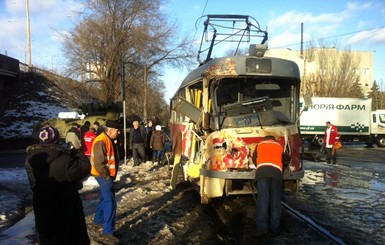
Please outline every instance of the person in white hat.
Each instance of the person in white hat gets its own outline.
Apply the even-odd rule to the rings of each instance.
[[[157,125],[151,136],[150,143],[150,147],[153,151],[153,161],[155,165],[157,165],[161,159],[162,154],[163,154],[165,142],[165,136],[163,131],[160,125]]]

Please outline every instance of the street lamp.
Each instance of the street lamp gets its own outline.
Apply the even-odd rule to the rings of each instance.
[[[148,72],[149,68],[148,65],[144,64],[144,65],[129,61],[123,62],[125,61],[121,61],[121,65],[123,68],[124,69],[125,64],[131,64],[137,66],[142,67],[143,71],[143,82],[144,90],[143,107],[143,119],[146,120],[147,118],[147,108],[146,110],[147,104],[147,88]]]
[[[145,65],[143,67],[144,72],[143,76],[144,90],[143,108],[144,121],[145,120],[147,120],[147,109],[146,111],[147,103],[147,87],[148,71],[148,67],[149,66]]]
[[[120,69],[121,77],[121,91],[122,95],[123,113],[123,123],[124,141],[124,164],[127,164],[127,151],[126,132],[126,108],[125,101],[126,103],[125,94],[125,63],[122,61],[120,65],[121,65]]]
[[[26,0],[26,17],[27,31],[27,35],[28,51],[28,66],[30,70],[31,68],[31,44],[30,31],[30,27],[29,10],[29,0]]]
[[[147,104],[147,88],[148,70],[148,66],[146,65],[139,64],[134,62],[126,61],[127,62],[121,61],[120,64],[121,84],[122,97],[123,105],[123,112],[124,126],[123,124],[124,130],[124,152],[125,158],[124,160],[126,164],[126,121],[125,92],[125,64],[132,64],[134,65],[143,67],[143,78],[144,89],[143,110],[143,114],[144,118],[142,119],[146,120],[147,118],[147,112],[146,108]]]

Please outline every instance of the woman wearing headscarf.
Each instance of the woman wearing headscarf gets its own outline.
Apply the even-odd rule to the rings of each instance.
[[[60,138],[58,130],[50,126],[45,126],[39,130],[39,144],[32,145],[27,148],[27,154],[25,165],[33,195],[33,206],[35,217],[35,226],[39,244],[68,244],[89,245],[90,241],[88,236],[82,204],[78,191],[82,186],[82,180],[90,174],[91,166],[87,157],[81,151],[73,150],[70,151],[58,144]]]

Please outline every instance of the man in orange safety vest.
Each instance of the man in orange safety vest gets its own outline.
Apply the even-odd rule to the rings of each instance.
[[[109,242],[115,243],[119,243],[119,239],[113,234],[115,230],[115,225],[116,211],[117,207],[114,190],[114,181],[117,175],[117,170],[119,161],[118,154],[118,150],[113,141],[118,137],[121,127],[120,123],[113,121],[107,121],[105,126],[105,131],[96,137],[92,145],[91,158],[91,173],[95,178],[99,185],[101,194],[99,203],[96,208],[94,219],[94,225],[103,225],[102,237]]]
[[[258,193],[256,223],[257,231],[257,236],[261,236],[266,235],[269,231],[275,234],[280,233],[281,207],[281,198],[282,180],[283,164],[282,159],[284,151],[282,146],[276,141],[274,136],[265,136],[264,140],[257,145],[255,155],[254,153],[253,160],[256,156],[256,185]]]

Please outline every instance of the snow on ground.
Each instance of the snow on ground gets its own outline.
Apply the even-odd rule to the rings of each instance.
[[[34,226],[34,218],[31,205],[32,193],[29,184],[27,174],[25,168],[0,168],[0,231],[3,231],[0,236],[0,244],[13,244],[17,240],[19,244],[33,244],[28,242],[28,236],[34,234],[33,228]],[[98,186],[96,181],[92,176],[83,181],[83,189],[79,192],[82,193],[95,190]],[[116,181],[120,181],[121,176],[127,171],[127,165],[124,165],[120,172],[118,174]],[[21,218],[22,219],[17,225],[6,230],[3,230]],[[125,182],[131,182],[128,178]]]
[[[20,219],[27,212],[31,209],[31,205],[32,193],[29,184],[27,174],[25,168],[0,168],[0,197],[1,195],[0,204],[0,231],[2,230],[15,220]],[[82,191],[88,191],[93,190],[97,185],[97,181],[91,177],[83,182],[84,187]]]
[[[35,117],[39,117],[42,119],[56,118],[59,112],[70,111],[63,106],[52,104],[43,103],[36,101],[22,101],[21,104],[27,108],[23,111],[14,109],[6,110],[2,117],[3,119],[10,118],[32,118],[32,114]],[[0,128],[0,135],[4,138],[24,137],[28,137],[32,136],[33,126],[40,121],[37,120],[35,121],[29,121],[16,120],[11,124],[3,125]]]
[[[9,93],[12,91],[13,96],[5,100],[5,111],[0,114],[0,137],[4,139],[15,138],[20,138],[31,137],[34,125],[38,122],[41,122],[53,118],[57,118],[59,112],[65,112],[74,111],[77,110],[68,105],[74,101],[80,105],[81,103],[85,103],[85,98],[73,93],[69,93],[70,86],[56,81],[50,81],[43,77],[36,75],[27,74],[26,77],[15,83],[10,91],[6,90],[7,87],[4,88],[3,93]]]
[[[133,167],[132,161],[127,164],[121,164],[115,184],[115,190],[118,206],[116,226],[117,233],[123,244],[177,244],[190,241],[196,244],[208,243],[215,244],[218,238],[212,235],[216,233],[212,231],[211,224],[199,202],[196,190],[188,186],[179,190],[173,190],[169,187],[170,171],[168,166],[156,166],[150,162]],[[8,196],[0,199],[0,211],[3,215],[0,224],[3,227],[9,223],[14,215],[24,216],[21,203],[26,203],[26,199],[31,199],[31,194],[27,180],[27,176],[23,168],[15,168],[13,169],[0,169],[0,187],[8,186],[12,189],[17,190],[15,194],[7,191],[1,193],[1,197]],[[93,217],[95,208],[99,200],[99,192],[98,185],[93,177],[89,177],[83,184],[83,188],[80,192],[86,217],[88,232],[93,244],[103,244],[100,240],[101,230],[93,224]],[[0,232],[0,245],[14,244],[34,244],[33,219],[33,213],[29,212],[24,219],[15,226]],[[15,204],[20,205],[20,209],[14,210]]]

